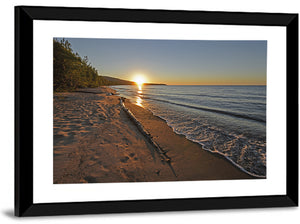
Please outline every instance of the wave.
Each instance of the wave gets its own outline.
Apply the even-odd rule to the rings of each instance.
[[[237,99],[236,97],[230,96],[213,95],[203,94],[199,94],[181,93],[175,93],[177,94],[168,93],[168,96],[188,96],[205,97],[213,98],[228,99]],[[265,99],[265,96],[260,96],[252,95],[254,96],[244,95],[239,95],[239,99],[241,99],[241,98],[249,100],[249,99],[256,100],[260,100]],[[151,94],[153,95],[159,96],[163,96],[167,95],[163,93],[161,94]],[[146,95],[152,95],[150,94],[143,94]]]
[[[258,91],[256,96],[254,88],[240,89],[242,91],[234,91],[235,89],[218,94],[218,92],[223,92],[217,87],[208,88],[202,92],[197,88],[194,90],[188,86],[176,87],[169,86],[168,88],[162,87],[146,88],[140,93],[134,87],[118,88],[115,89],[122,95],[134,103],[138,97],[143,98],[143,106],[157,116],[163,119],[172,128],[175,133],[183,135],[188,139],[196,143],[201,145],[204,150],[219,154],[246,173],[253,176],[261,178],[266,178],[266,148],[265,129],[266,119],[265,114],[266,110],[265,95],[264,91]],[[197,111],[208,111],[202,117],[200,113],[194,113]],[[229,116],[227,118],[220,115]],[[189,107],[190,110],[184,109]],[[217,124],[214,119],[218,120]],[[177,107],[170,107],[174,105]]]
[[[165,118],[162,116],[160,116],[154,112],[154,111],[149,108],[147,108],[148,110],[152,112],[152,114],[160,118],[166,122],[168,126],[172,128],[173,131],[177,134],[184,135],[186,139],[187,139],[198,144],[202,146],[203,149],[210,152],[210,153],[217,154],[222,156],[226,159],[231,163],[242,171],[246,173],[251,176],[258,178],[266,178],[266,175],[261,175],[247,170],[241,165],[236,162],[231,158],[223,153],[219,151],[216,151],[212,150],[203,143],[197,140],[192,137],[187,133],[181,132],[176,130],[176,128],[172,125],[170,124],[169,120]]]
[[[250,97],[244,98],[239,97],[239,98],[223,96],[217,96],[201,94],[202,95],[196,94],[179,94],[175,93],[177,94],[168,94],[167,97],[168,100],[184,101],[189,100],[184,96],[193,96],[209,98],[213,98],[212,100],[204,99],[205,101],[220,102],[226,102],[232,105],[240,106],[244,104],[244,105],[248,107],[251,105],[258,107],[263,107],[265,106],[265,102],[261,102],[263,101],[260,99]],[[147,97],[150,99],[153,97],[166,98],[166,94],[147,94],[143,93],[142,95]],[[140,96],[140,94],[137,94],[137,96]],[[216,98],[219,101],[215,101]],[[244,100],[242,103],[241,100]]]
[[[163,102],[171,104],[188,108],[194,109],[211,112],[227,115],[239,118],[251,120],[263,123],[267,122],[266,121],[266,120],[254,117],[252,117],[248,115],[240,114],[232,112],[221,110],[210,108],[195,106],[184,104],[174,102],[166,100],[159,99],[155,98],[143,97],[145,99],[153,100],[161,102]]]

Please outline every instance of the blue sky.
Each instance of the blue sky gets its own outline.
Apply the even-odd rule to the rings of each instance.
[[[266,77],[267,41],[233,41],[189,40],[146,40],[124,39],[100,39],[78,38],[65,38],[70,42],[74,51],[79,53],[80,56],[88,56],[90,62],[98,71],[100,75],[110,76],[128,80],[132,80],[136,74],[141,74],[146,78],[147,82],[164,83],[171,85],[173,84],[222,85],[266,85]]]

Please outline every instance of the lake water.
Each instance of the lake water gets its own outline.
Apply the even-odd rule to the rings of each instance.
[[[221,154],[244,171],[256,176],[266,176],[266,86],[181,86],[147,85],[140,87],[132,85],[128,86],[112,86],[121,95],[131,100],[132,102],[149,110],[155,115],[165,120],[169,126],[173,128],[176,133],[185,135],[187,139],[198,143],[202,145],[204,149]]]

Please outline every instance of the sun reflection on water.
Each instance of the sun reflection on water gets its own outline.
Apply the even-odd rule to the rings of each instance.
[[[141,106],[139,107],[143,107],[142,102],[142,101],[141,97],[138,96],[136,100],[136,105]]]
[[[142,91],[142,84],[137,84],[138,86],[139,91]]]
[[[138,92],[137,90],[138,96],[136,98],[136,105],[141,106],[139,107],[143,107],[142,102],[143,102],[142,97],[143,97],[142,92],[143,94],[142,89],[142,84],[137,84],[138,88]]]

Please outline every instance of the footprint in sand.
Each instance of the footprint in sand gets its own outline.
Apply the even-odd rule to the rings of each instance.
[[[125,141],[126,145],[131,144],[131,142],[128,138],[124,137],[123,136],[122,140]]]
[[[130,157],[134,157],[135,153],[130,153],[129,155]]]
[[[88,177],[83,177],[85,178],[83,179],[89,183],[97,183],[97,182],[96,178],[91,176],[86,176]]]
[[[129,159],[129,157],[127,156],[119,160],[123,163],[127,163],[127,162]]]

